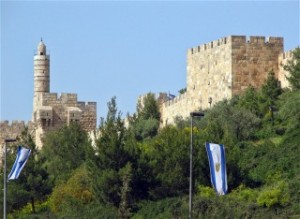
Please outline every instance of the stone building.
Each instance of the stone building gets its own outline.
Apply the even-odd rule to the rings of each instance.
[[[189,117],[190,112],[201,109],[206,109],[218,102],[224,99],[229,99],[236,95],[240,94],[244,90],[250,85],[256,88],[260,87],[266,79],[269,72],[272,70],[281,83],[282,88],[288,86],[286,78],[287,71],[285,72],[282,65],[286,63],[288,59],[291,59],[291,52],[284,53],[283,37],[271,37],[267,38],[259,36],[251,36],[248,38],[245,36],[229,36],[192,48],[187,51],[187,79],[186,92],[174,98],[164,98],[165,101],[161,104],[161,119],[162,125],[170,124],[174,123],[174,117],[180,117],[185,118]]]
[[[32,121],[28,122],[27,126],[35,141],[38,148],[42,147],[42,138],[45,133],[52,130],[56,130],[61,127],[72,122],[76,122],[80,124],[84,130],[91,132],[96,130],[96,120],[97,116],[96,111],[96,102],[82,102],[77,100],[77,94],[73,93],[63,93],[59,95],[56,93],[50,93],[50,56],[47,54],[46,47],[42,39],[38,45],[37,52],[34,57],[34,87],[33,106]],[[3,143],[4,138],[15,138],[21,134],[25,127],[25,122],[19,121],[15,121],[10,124],[7,120],[0,123],[1,132],[0,139]]]

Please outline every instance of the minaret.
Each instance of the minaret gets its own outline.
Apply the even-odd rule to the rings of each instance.
[[[33,120],[35,120],[34,117],[36,111],[39,105],[40,107],[41,105],[41,95],[50,91],[50,69],[49,65],[50,61],[50,56],[46,54],[46,47],[42,39],[41,40],[38,45],[36,54],[34,57],[34,89],[33,110]]]

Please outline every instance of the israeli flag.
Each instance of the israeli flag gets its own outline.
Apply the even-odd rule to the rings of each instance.
[[[218,195],[225,195],[227,192],[227,178],[226,167],[225,150],[223,144],[206,143],[206,149],[207,151],[210,168],[211,177],[211,181],[214,188]]]
[[[8,176],[8,180],[13,180],[18,178],[28,159],[30,155],[31,151],[30,149],[25,148],[21,146],[18,146],[17,155],[17,157],[10,173]]]

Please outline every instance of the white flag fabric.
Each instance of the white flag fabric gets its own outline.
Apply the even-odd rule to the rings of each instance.
[[[210,168],[211,177],[211,181],[214,188],[218,195],[225,195],[227,192],[227,178],[226,167],[225,150],[223,144],[206,143],[206,149],[207,151]]]
[[[8,180],[13,180],[18,178],[28,159],[30,155],[31,151],[32,150],[22,147],[23,146],[18,146],[17,157],[10,173],[8,176]]]

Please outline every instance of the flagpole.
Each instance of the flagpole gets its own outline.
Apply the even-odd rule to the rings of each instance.
[[[192,157],[193,153],[193,117],[191,113],[190,123],[191,121],[190,127],[191,125],[191,129],[190,144],[190,172],[189,189],[189,219],[192,219],[192,164],[193,160],[192,162],[193,156]]]
[[[198,118],[205,116],[203,112],[191,112],[190,115],[191,136],[190,137],[190,169],[189,186],[189,219],[192,219],[192,213],[193,209],[192,202],[192,198],[193,176],[193,117]]]
[[[4,148],[4,164],[3,179],[4,187],[3,194],[4,192],[3,197],[3,219],[6,219],[7,218],[6,207],[7,189],[7,178],[6,180],[7,165],[6,161],[7,155],[7,143],[11,142],[15,142],[17,140],[15,139],[5,139]]]

